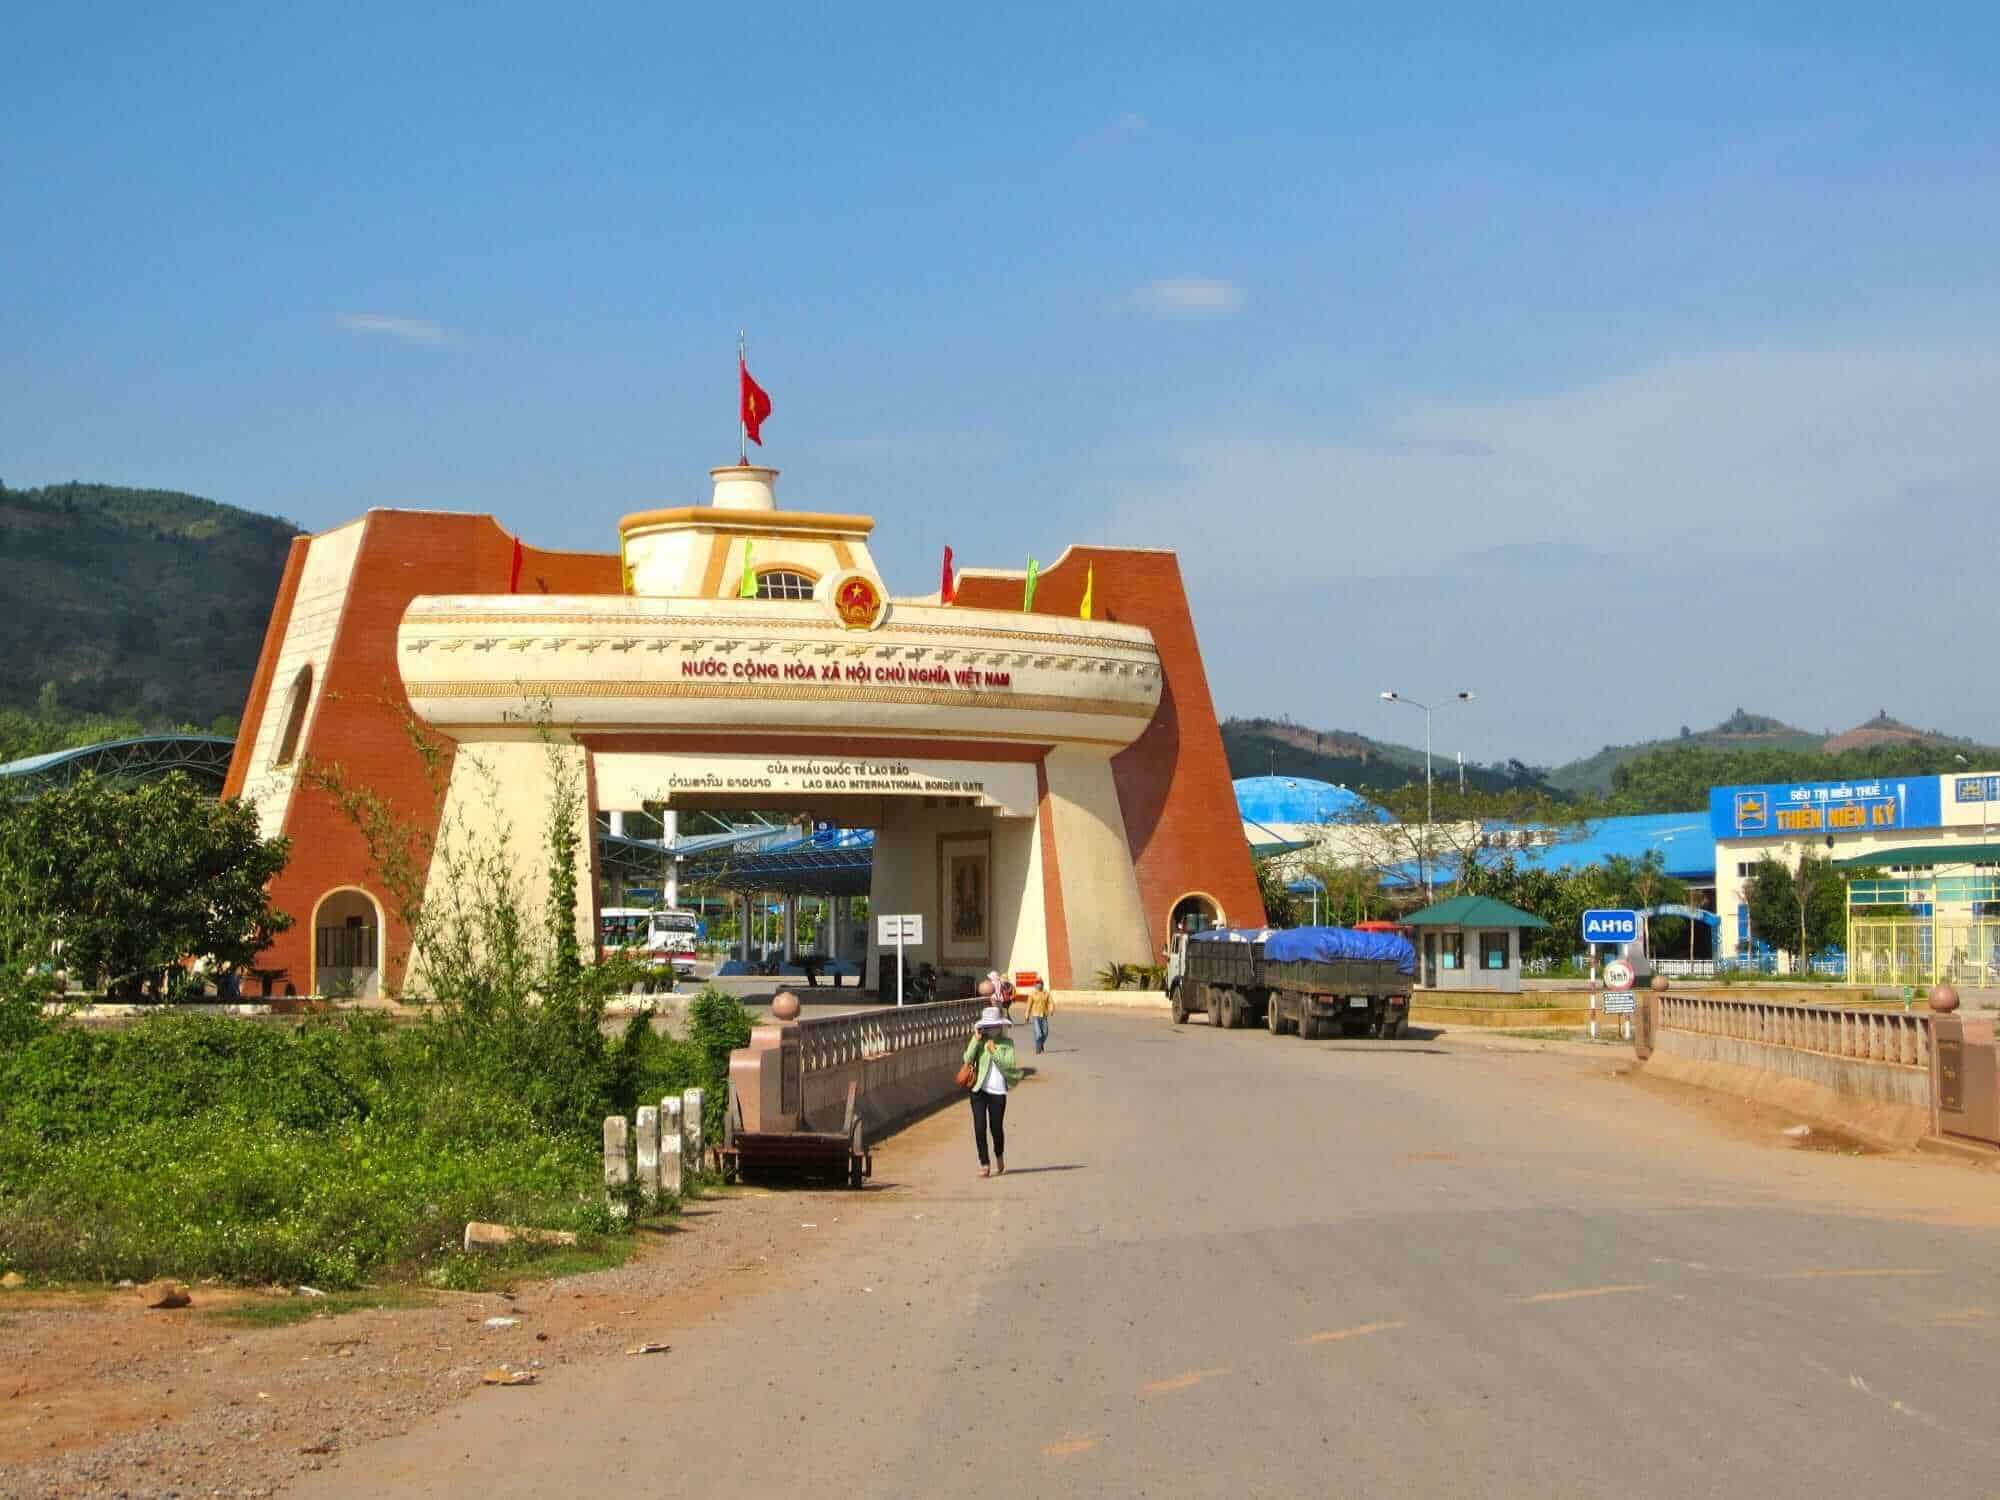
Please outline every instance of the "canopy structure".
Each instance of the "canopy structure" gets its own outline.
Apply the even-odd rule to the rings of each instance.
[[[1546,929],[1549,925],[1544,919],[1490,897],[1475,895],[1461,895],[1424,909],[1402,920],[1408,925],[1419,927],[1507,928]]]
[[[209,735],[165,733],[115,740],[61,750],[0,764],[0,784],[10,794],[31,796],[44,790],[68,785],[87,773],[109,780],[129,781],[158,778],[176,770],[185,772],[219,794],[236,744],[232,738]]]
[[[769,893],[824,896],[867,896],[870,891],[874,854],[872,830],[843,831],[834,842],[803,838],[746,853],[726,853],[685,861],[682,880],[705,889],[746,894]]]
[[[1979,865],[2000,863],[2000,843],[1936,844],[1877,850],[1869,854],[1833,861],[1833,868],[1840,871],[1897,866],[1922,867]]]

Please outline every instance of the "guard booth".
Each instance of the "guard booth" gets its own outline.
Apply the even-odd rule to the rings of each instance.
[[[1426,989],[1475,990],[1512,994],[1521,991],[1521,931],[1546,928],[1550,925],[1539,917],[1487,896],[1464,895],[1433,905],[1405,919],[1418,950],[1419,986]]]

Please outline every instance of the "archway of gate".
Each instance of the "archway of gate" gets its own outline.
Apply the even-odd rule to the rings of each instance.
[[[990,970],[1049,974],[1051,913],[1035,761],[989,761],[933,757],[843,757],[794,752],[758,756],[603,749],[591,753],[592,779],[598,809],[657,808],[729,818],[754,813],[873,835],[865,847],[815,848],[810,839],[734,854],[723,852],[689,872],[691,884],[732,893],[750,903],[776,895],[784,905],[780,931],[784,958],[798,956],[796,909],[800,897],[850,898],[847,906],[833,906],[834,957],[859,963],[867,980],[880,975],[885,952],[893,969],[895,946],[883,943],[882,917],[915,917],[916,937],[903,946],[907,966],[930,962],[947,981],[973,982]],[[872,918],[864,931],[849,916],[862,893]]]

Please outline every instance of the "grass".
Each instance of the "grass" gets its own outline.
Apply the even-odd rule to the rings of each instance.
[[[1618,1026],[1614,1023],[1608,1026],[1600,1022],[1600,1036],[1591,1038],[1586,1027],[1569,1028],[1549,1027],[1495,1030],[1495,1035],[1524,1039],[1560,1041],[1581,1041],[1630,1047],[1630,1041],[1618,1035]]]
[[[1571,1000],[1565,992],[1547,993],[1456,993],[1441,995],[1431,992],[1425,992],[1411,999],[1414,1005],[1464,1009],[1568,1009],[1583,1001],[1583,992],[1577,992],[1577,999]]]
[[[737,1003],[717,996],[695,1041],[656,1036],[643,1022],[608,1042],[583,1017],[522,1020],[519,1036],[479,1034],[448,1018],[395,1028],[360,1016],[313,1019],[291,1027],[245,1026],[230,1019],[164,1014],[116,1034],[50,1029],[0,1051],[0,1271],[17,1270],[38,1280],[96,1281],[211,1278],[251,1286],[304,1284],[346,1294],[390,1278],[474,1291],[523,1277],[568,1274],[619,1264],[632,1252],[631,1226],[613,1216],[604,1198],[599,1127],[603,1116],[699,1083],[720,1107],[715,1075],[748,1025]],[[497,1257],[466,1257],[459,1246],[468,1219],[575,1232],[577,1247],[518,1246]]]

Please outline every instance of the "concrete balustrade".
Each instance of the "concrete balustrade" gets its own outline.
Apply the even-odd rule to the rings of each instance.
[[[1932,1130],[1933,1025],[1929,1013],[1790,1004],[1670,993],[1642,996],[1647,1013],[1638,1027],[1639,1054],[1650,1072],[1804,1113],[1884,1144],[1909,1145]]]
[[[750,1045],[731,1054],[730,1083],[735,1107],[740,1111],[739,1129],[747,1133],[838,1132],[844,1128],[850,1086],[854,1091],[856,1112],[872,1140],[890,1126],[940,1105],[959,1092],[953,1078],[983,1004],[980,1000],[952,1000],[761,1025],[754,1029]]]

